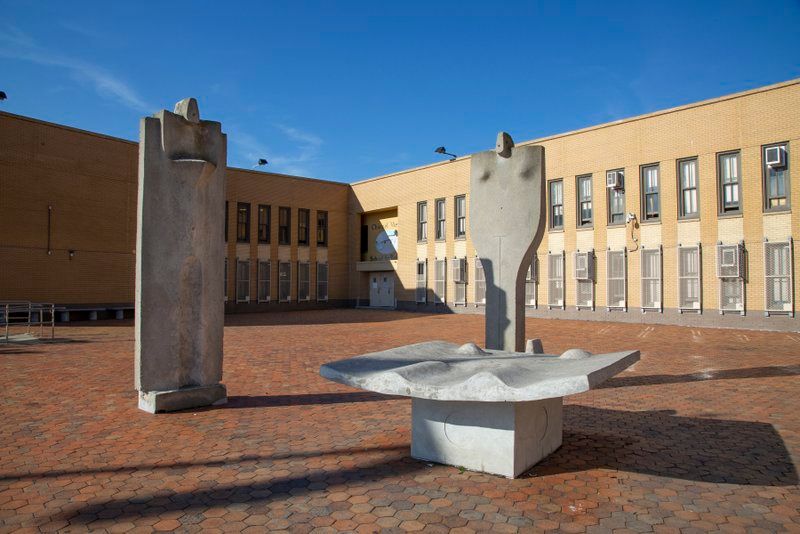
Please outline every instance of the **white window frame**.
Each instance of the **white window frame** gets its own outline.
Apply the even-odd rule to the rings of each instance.
[[[435,305],[446,305],[447,289],[447,259],[434,259],[434,289],[433,300]]]
[[[641,205],[641,214],[642,220],[646,222],[661,221],[662,210],[660,193],[661,189],[660,164],[657,163],[640,166],[640,173]],[[655,199],[655,210],[654,214],[649,211],[648,206],[648,201],[651,197]]]
[[[462,239],[466,237],[466,195],[459,195],[454,198],[455,232],[455,239]]]
[[[306,261],[297,261],[297,274],[298,272],[297,281],[297,302],[305,302],[310,301],[310,286],[311,288],[310,279],[311,279],[310,272],[310,262]]]
[[[279,261],[278,279],[279,289],[279,302],[290,302],[291,300],[292,266],[291,262]],[[288,275],[285,279],[281,278],[282,273],[285,269]]]
[[[770,242],[765,239],[764,244],[764,273],[765,279],[764,284],[765,312],[765,316],[776,315],[787,315],[794,318],[794,282],[793,241],[791,237],[786,241],[777,242],[779,241]],[[788,257],[787,273],[783,275],[768,274],[770,269],[768,248],[786,248]],[[769,298],[769,290],[770,286],[774,287],[775,282],[782,278],[787,278],[789,302],[784,304],[782,309],[770,308],[770,302],[775,300]]]
[[[474,268],[475,272],[474,277],[474,290],[473,301],[475,306],[484,306],[486,302],[486,283],[485,272],[480,258],[476,256],[474,259]],[[482,298],[478,298],[481,296],[482,294]]]
[[[446,199],[442,198],[434,200],[435,214],[435,241],[442,241],[446,240]]]
[[[678,307],[679,313],[696,313],[701,314],[703,306],[702,264],[702,252],[701,243],[691,246],[678,244],[676,265],[677,263],[678,297]],[[686,275],[682,268],[682,250],[696,250],[698,267],[696,275]],[[683,295],[684,280],[695,280],[698,288],[697,302],[693,304],[693,308],[683,305],[687,295]]]
[[[548,228],[551,230],[563,230],[564,226],[564,186],[563,179],[556,179],[548,182],[548,213],[549,219]],[[556,224],[556,218],[560,218],[560,224]]]
[[[566,304],[565,269],[565,252],[554,253],[548,251],[548,309],[554,309],[556,308],[565,309]],[[561,283],[561,297],[560,302],[554,301],[553,294],[554,284]],[[553,277],[553,266],[555,262],[559,262],[560,266],[560,277]]]
[[[699,189],[699,160],[696,156],[677,160],[679,216],[680,219],[694,219],[699,218],[700,214],[699,210],[700,206]],[[695,209],[691,212],[687,210],[688,204]]]
[[[421,201],[417,203],[417,242],[427,242],[427,201]]]
[[[262,260],[258,262],[257,283],[257,303],[266,303],[270,302],[271,296],[271,262],[268,260]]]
[[[742,170],[741,151],[737,150],[717,154],[717,178],[718,212],[720,215],[731,214],[738,214],[742,212]],[[736,207],[726,207],[726,200],[729,195],[732,201],[735,196]],[[730,190],[730,195],[726,193]]]
[[[577,227],[582,228],[587,228],[593,226],[593,179],[592,174],[581,175],[576,177],[576,209]],[[583,211],[585,204],[587,208],[589,215],[588,219],[584,219],[583,215]]]
[[[663,255],[662,246],[651,248],[642,247],[640,255],[640,279],[641,283],[640,300],[640,308],[642,312],[652,311],[663,312]],[[658,268],[658,276],[651,276],[645,277],[645,255],[657,254],[658,258],[657,264]],[[645,289],[647,282],[657,281],[658,287],[657,293],[658,301],[653,301],[652,305],[646,305],[644,300],[646,292]]]
[[[427,303],[427,260],[417,260],[415,273],[416,279],[415,298],[416,304],[423,304]],[[420,274],[420,267],[422,268],[422,272]]]
[[[606,268],[607,272],[606,283],[606,304],[607,311],[618,310],[627,312],[627,302],[628,294],[627,290],[628,274],[627,247],[616,251],[608,249],[606,255]],[[621,281],[623,289],[622,305],[617,301],[612,304],[610,290],[612,281]],[[611,265],[612,265],[611,255],[621,253],[623,261],[622,277],[612,275]]]

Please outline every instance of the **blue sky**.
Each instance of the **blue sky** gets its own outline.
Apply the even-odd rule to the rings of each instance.
[[[138,120],[187,96],[198,97],[202,117],[221,121],[229,138],[229,166],[250,167],[260,156],[271,160],[267,170],[349,182],[438,161],[433,149],[440,145],[460,155],[492,148],[497,130],[508,130],[517,141],[530,139],[800,77],[800,2],[639,2],[623,3],[451,2],[305,2],[148,2],[75,2],[0,0],[0,87],[10,98],[0,103],[2,110],[130,139],[138,139]]]

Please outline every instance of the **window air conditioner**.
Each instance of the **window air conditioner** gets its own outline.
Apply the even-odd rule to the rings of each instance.
[[[717,260],[717,274],[719,278],[743,278],[743,273],[742,265],[743,263],[743,248],[740,244],[732,245],[724,245],[720,244],[717,248],[718,255]]]
[[[465,274],[466,260],[463,258],[455,258],[451,260],[453,281],[456,283],[465,283]]]
[[[621,189],[623,186],[623,177],[624,175],[622,171],[608,171],[606,175],[606,184],[607,188],[614,189]]]
[[[770,167],[781,167],[785,166],[785,150],[783,146],[773,146],[765,149],[765,156],[766,164]]]
[[[591,280],[593,277],[593,271],[592,252],[574,252],[574,278],[577,280]]]

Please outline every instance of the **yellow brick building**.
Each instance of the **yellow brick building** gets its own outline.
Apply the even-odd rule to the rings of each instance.
[[[796,271],[798,213],[791,205],[791,191],[799,192],[800,80],[793,81],[518,144],[538,144],[545,147],[547,189],[547,227],[526,286],[530,316],[798,330]],[[469,156],[349,184],[229,168],[228,176],[228,275],[226,283],[229,311],[251,311],[329,305],[383,306],[424,311],[481,312],[481,268],[469,236]],[[7,114],[0,116],[0,299],[47,301],[82,308],[132,303],[136,204],[136,143]],[[324,238],[316,227],[328,221]]]

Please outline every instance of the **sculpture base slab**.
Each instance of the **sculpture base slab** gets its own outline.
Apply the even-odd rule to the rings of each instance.
[[[188,387],[175,390],[157,391],[139,391],[139,409],[151,413],[167,412],[227,403],[227,392],[224,384],[214,384],[216,385]]]
[[[440,401],[412,397],[412,432],[411,455],[417,459],[462,467],[467,469],[515,478],[526,471],[561,446],[563,425],[562,410],[562,397],[534,401],[514,402]]]

